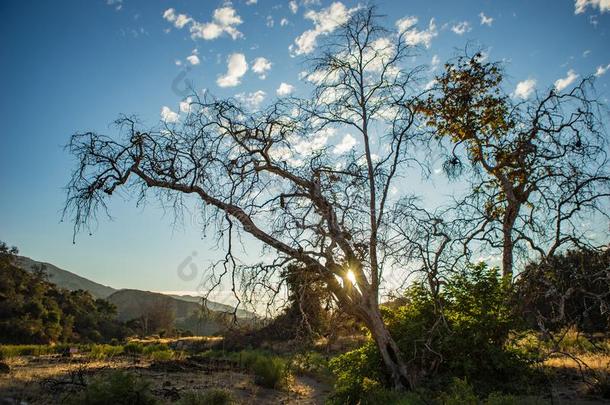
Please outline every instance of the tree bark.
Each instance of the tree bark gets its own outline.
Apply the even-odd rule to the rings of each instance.
[[[503,235],[502,258],[502,273],[504,280],[509,283],[512,283],[514,262],[514,242],[512,237],[514,225],[518,214],[518,209],[513,206],[509,205],[504,217],[502,231]]]
[[[390,376],[394,389],[403,391],[414,389],[417,383],[418,378],[418,374],[416,370],[405,362],[398,346],[384,323],[378,306],[366,309],[363,317],[366,324],[369,329],[382,357],[383,362]]]

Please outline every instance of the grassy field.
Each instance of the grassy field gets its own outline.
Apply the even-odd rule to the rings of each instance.
[[[270,351],[250,350],[227,352],[219,349],[221,338],[186,338],[182,339],[148,339],[134,340],[122,345],[76,345],[70,346],[4,345],[0,347],[4,362],[11,369],[0,375],[0,403],[10,403],[24,401],[29,404],[88,403],[87,392],[96,387],[104,390],[121,392],[122,399],[130,392],[140,397],[149,397],[151,401],[142,403],[177,404],[323,404],[332,390],[333,377],[328,368],[328,355],[315,351],[280,355]],[[603,347],[593,350],[575,338],[570,346],[563,345],[561,353],[552,354],[540,366],[549,380],[539,396],[491,398],[481,403],[495,404],[544,403],[563,404],[593,404],[606,403],[601,398],[609,392],[601,392],[610,386],[610,353]],[[133,386],[121,386],[126,384],[126,375],[134,377]],[[384,405],[394,403],[407,404],[416,403],[404,400],[398,402],[384,401]],[[455,399],[446,398],[439,403],[452,404]],[[120,381],[119,386],[107,385],[113,379]]]

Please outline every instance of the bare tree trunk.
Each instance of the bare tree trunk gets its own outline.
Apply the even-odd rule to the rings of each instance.
[[[502,230],[503,234],[502,263],[502,272],[504,280],[509,283],[512,283],[514,262],[514,242],[512,237],[514,226],[518,212],[518,209],[511,205],[509,205],[504,217]]]
[[[390,375],[394,389],[401,390],[407,390],[414,389],[417,383],[418,378],[418,374],[416,370],[405,362],[398,346],[392,337],[383,321],[378,306],[370,308],[367,308],[364,312],[363,318],[376,343],[387,371]]]

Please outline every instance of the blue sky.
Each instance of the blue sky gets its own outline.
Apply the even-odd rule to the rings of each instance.
[[[72,133],[88,129],[113,134],[110,124],[120,113],[135,113],[147,124],[177,118],[186,79],[198,90],[205,89],[218,96],[237,96],[256,106],[288,93],[306,96],[309,88],[298,79],[305,67],[304,58],[341,18],[360,3],[353,1],[210,1],[78,0],[70,1],[3,1],[0,6],[4,21],[0,28],[1,91],[0,112],[3,119],[0,152],[0,239],[18,246],[24,255],[49,262],[107,285],[162,291],[188,291],[196,289],[195,282],[182,280],[176,270],[196,250],[194,261],[202,271],[207,260],[218,257],[211,240],[201,233],[196,216],[177,226],[152,199],[144,209],[126,196],[115,197],[111,204],[112,220],[102,220],[92,235],[80,234],[72,244],[72,224],[60,222],[65,195],[62,188],[67,182],[73,162],[63,148]],[[568,87],[575,78],[598,73],[596,87],[601,100],[608,103],[610,68],[610,2],[606,0],[500,1],[385,1],[377,3],[388,27],[408,20],[413,40],[422,48],[417,63],[442,63],[469,43],[487,49],[488,59],[505,61],[508,91],[523,99],[552,86]],[[422,192],[430,192],[435,185],[422,185]]]

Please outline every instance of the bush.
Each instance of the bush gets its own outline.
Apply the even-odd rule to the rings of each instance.
[[[150,391],[150,383],[132,374],[120,371],[114,371],[112,373],[94,378],[83,391],[69,399],[68,403],[76,405],[84,404],[93,405],[150,405],[158,403],[152,395]]]
[[[195,392],[193,391],[185,393],[177,403],[177,405],[230,405],[236,403],[231,393],[222,389],[209,389],[202,392]]]
[[[330,372],[328,361],[323,355],[317,352],[310,351],[308,352],[297,354],[291,359],[290,364],[291,371],[303,375],[307,375],[315,377],[317,379],[327,381],[331,380],[332,375]]]
[[[252,365],[251,368],[255,376],[255,383],[266,388],[277,388],[282,384],[282,380],[286,375],[285,369],[286,369],[284,360],[274,357],[267,357],[259,356]]]
[[[143,353],[144,349],[143,345],[141,343],[137,342],[128,342],[123,348],[123,350],[124,354],[129,355],[138,355]]]
[[[90,349],[90,353],[89,354],[92,358],[100,360],[114,357],[123,354],[123,346],[118,346],[103,344],[93,344]]]
[[[174,351],[167,349],[169,350],[163,350],[155,351],[151,352],[148,356],[151,360],[158,361],[165,361],[173,359],[175,355]]]
[[[440,399],[443,405],[477,405],[479,401],[475,394],[472,386],[465,380],[463,380],[455,377],[447,392],[441,395]]]
[[[466,380],[473,385],[473,392],[485,396],[493,389],[504,392],[519,392],[526,388],[531,377],[530,359],[518,350],[505,345],[509,334],[516,323],[507,300],[508,293],[496,268],[490,269],[484,264],[471,266],[448,279],[436,300],[422,285],[415,285],[408,289],[402,302],[382,308],[382,316],[405,357],[413,358],[413,362],[419,369],[429,371],[422,379],[424,387],[436,392],[443,391],[448,387],[463,388],[455,378]],[[336,403],[354,404],[360,400],[367,392],[366,381],[373,381],[381,387],[389,387],[390,383],[376,346],[371,340],[362,347],[334,358],[329,365],[336,377],[335,390],[332,397]]]

